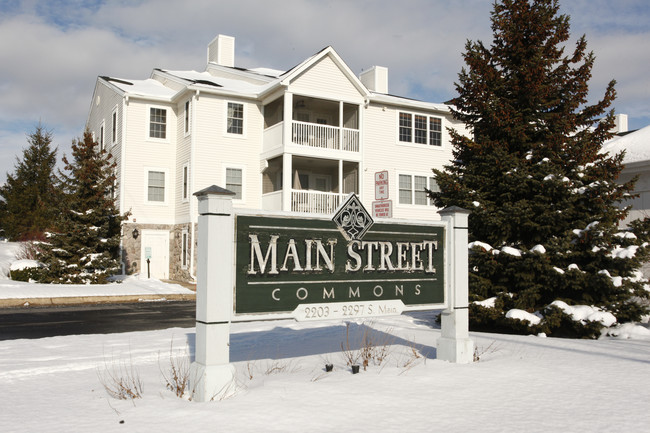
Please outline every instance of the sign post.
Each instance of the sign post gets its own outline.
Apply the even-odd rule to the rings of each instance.
[[[213,186],[195,193],[198,199],[198,249],[197,272],[195,358],[190,367],[190,389],[194,400],[201,402],[210,401],[233,382],[235,371],[229,359],[229,339],[232,308],[234,223],[232,207],[233,192]]]
[[[443,311],[441,319],[441,337],[437,342],[437,359],[458,363],[471,363],[473,359],[473,341],[469,339],[468,294],[468,221],[469,211],[452,205],[438,212],[449,225],[448,238],[451,252],[448,262],[449,268],[450,288],[448,308]]]

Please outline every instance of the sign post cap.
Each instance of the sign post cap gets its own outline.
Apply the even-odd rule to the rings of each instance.
[[[217,185],[213,185],[194,193],[193,195],[199,197],[207,195],[236,195],[236,193],[218,186]]]

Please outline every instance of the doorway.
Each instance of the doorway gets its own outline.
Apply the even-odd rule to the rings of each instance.
[[[169,275],[169,239],[170,233],[166,230],[142,230],[141,259],[141,268],[140,275],[145,278],[148,276],[155,279],[168,279]],[[149,263],[146,262],[149,258]]]

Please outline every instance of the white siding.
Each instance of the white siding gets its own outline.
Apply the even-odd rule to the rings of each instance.
[[[452,149],[449,135],[446,128],[452,126],[464,134],[465,130],[452,121],[450,115],[437,112],[371,104],[363,113],[363,203],[370,211],[375,197],[375,172],[387,170],[389,175],[389,198],[392,202],[394,218],[425,219],[439,219],[435,207],[422,205],[407,205],[399,203],[399,174],[406,174],[433,177],[432,168],[442,169],[452,158]],[[434,146],[422,144],[401,144],[398,139],[398,111],[406,111],[442,118],[442,146]]]
[[[100,129],[103,121],[104,127],[104,143],[105,149],[110,155],[110,160],[117,163],[116,174],[117,180],[119,184],[121,171],[121,153],[123,125],[123,96],[103,82],[98,80],[95,88],[94,97],[92,101],[88,118],[86,128],[92,132],[97,142],[99,142]],[[113,146],[112,139],[112,115],[115,110],[117,114],[116,135],[116,142]],[[119,185],[116,201],[119,207]],[[129,209],[119,209],[122,213]]]
[[[235,207],[261,208],[261,188],[260,157],[262,146],[263,118],[260,105],[244,99],[224,98],[211,95],[201,95],[195,105],[196,127],[193,131],[195,138],[195,164],[193,168],[194,183],[194,192],[212,185],[224,187],[225,167],[242,168],[245,176],[243,183],[245,200],[241,201],[237,200],[233,203]],[[240,136],[226,133],[227,102],[240,103],[244,105],[244,134]]]
[[[185,97],[180,98],[176,108],[178,114],[177,119],[177,127],[175,153],[176,153],[175,170],[174,198],[176,223],[182,223],[189,222],[190,218],[189,205],[190,207],[192,193],[197,191],[192,191],[191,175],[192,176],[190,162],[191,143],[194,133],[194,122],[193,120],[195,104],[191,92]],[[190,178],[188,196],[188,200],[183,201],[183,167],[187,164],[190,170],[189,174]],[[185,133],[185,103],[190,100],[190,118],[189,133]]]
[[[123,166],[125,171],[123,190],[125,209],[131,209],[130,221],[144,224],[170,224],[174,223],[175,187],[175,151],[177,131],[177,124],[176,105],[156,103],[131,99],[127,105],[127,124],[125,158]],[[147,203],[146,193],[148,180],[146,176],[146,169],[166,172],[165,186],[166,202],[163,204]],[[167,108],[167,141],[148,139],[149,117],[149,110],[152,106]]]
[[[332,100],[342,100],[347,102],[362,103],[363,98],[357,89],[344,73],[337,66],[330,57],[324,57],[294,80],[289,87],[289,91],[294,93],[319,97]]]

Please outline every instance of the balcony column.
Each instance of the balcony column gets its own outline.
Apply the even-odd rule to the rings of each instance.
[[[343,139],[344,135],[343,133],[344,109],[344,105],[343,101],[339,101],[339,129],[338,136],[339,134],[338,144],[338,148],[336,149],[340,150],[343,149]]]
[[[287,146],[288,144],[292,143],[292,132],[293,124],[292,126],[293,114],[293,94],[288,92],[284,93],[283,119],[283,137],[282,142],[283,146]]]
[[[343,177],[343,160],[339,159],[338,162],[338,174],[339,196],[339,203],[342,203],[344,198]]]
[[[283,154],[282,185],[283,185],[282,192],[282,211],[291,211],[292,192],[293,188],[292,163],[292,154],[284,152]],[[285,121],[285,126],[287,123]]]

